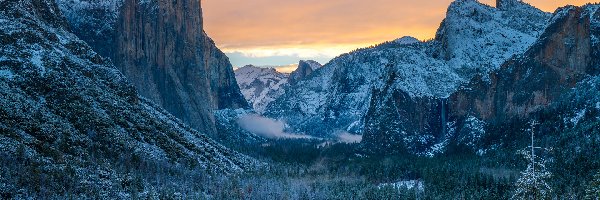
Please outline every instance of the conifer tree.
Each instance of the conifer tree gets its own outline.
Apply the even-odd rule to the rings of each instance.
[[[529,163],[527,169],[521,173],[521,176],[517,182],[516,186],[517,188],[514,195],[511,199],[522,200],[530,200],[547,199],[551,199],[552,189],[546,181],[552,177],[552,174],[546,170],[546,161],[540,156],[536,156],[536,149],[542,149],[542,148],[534,146],[535,128],[537,122],[535,121],[531,123],[530,134],[531,132],[531,146],[524,150],[520,152]]]

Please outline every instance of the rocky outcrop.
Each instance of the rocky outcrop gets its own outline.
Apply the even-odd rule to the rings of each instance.
[[[311,60],[301,60],[298,65],[298,68],[291,73],[289,77],[288,83],[293,84],[295,84],[309,76],[312,72],[323,66],[321,64],[315,61]]]
[[[112,59],[115,64],[136,87],[142,96],[146,97],[162,106],[174,115],[198,130],[211,134],[216,132],[213,111],[219,109],[234,108],[248,108],[248,104],[240,92],[236,83],[232,67],[227,58],[216,46],[203,30],[202,10],[199,1],[194,0],[172,1],[160,1],[156,0],[146,1],[135,0],[93,1],[88,2],[86,7],[80,7],[81,2],[74,0],[59,0],[61,7],[68,17],[76,33],[106,56]],[[77,20],[78,13],[91,19],[81,22]],[[98,20],[106,20],[105,24],[93,23]],[[97,42],[100,40],[106,39],[106,42]],[[103,30],[97,33],[95,29]]]
[[[54,1],[50,0],[12,0],[0,2],[0,106],[0,171],[11,178],[0,178],[3,198],[92,198],[121,199],[133,189],[147,194],[152,183],[143,181],[150,178],[175,176],[160,174],[155,169],[167,170],[179,174],[186,170],[219,173],[233,173],[252,168],[256,161],[228,149],[183,123],[152,102],[138,96],[136,89],[110,61],[97,54],[83,41],[70,32]],[[132,187],[133,175],[138,185]],[[157,191],[166,189],[156,184]]]
[[[530,45],[534,43],[546,26],[551,15],[530,5],[517,0],[507,0],[498,2],[506,2],[506,6],[495,8],[485,5],[473,0],[458,0],[451,3],[446,13],[446,17],[442,22],[436,33],[435,41],[439,41],[440,45],[435,55],[455,65],[462,65],[461,73],[468,80],[477,72],[485,74],[497,69],[507,60],[516,54],[523,53]]]

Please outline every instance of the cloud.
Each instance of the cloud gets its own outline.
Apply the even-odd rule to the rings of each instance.
[[[290,65],[278,66],[274,68],[279,72],[284,73],[290,73],[297,69],[298,68],[298,64],[288,64]]]
[[[336,56],[343,52],[347,52],[353,50],[357,48],[366,46],[368,44],[364,44],[360,45],[335,45],[321,46],[317,45],[313,46],[298,46],[294,47],[286,46],[256,47],[248,48],[221,48],[226,53],[239,53],[246,57],[257,58],[265,57],[282,56],[292,56],[302,58],[325,57],[331,58]]]
[[[289,133],[285,132],[285,123],[281,121],[263,117],[255,114],[249,114],[251,115],[246,115],[239,118],[237,122],[243,129],[252,133],[263,137],[275,139],[277,138],[300,139],[310,139],[314,137],[306,135],[302,135]]]
[[[362,140],[362,135],[357,135],[353,134],[343,131],[342,131],[337,134],[337,139],[339,142],[348,143],[360,143]]]
[[[292,46],[322,44],[321,45],[366,43],[370,45],[388,40],[392,40],[405,35],[413,35],[422,39],[427,39],[435,35],[435,30],[443,18],[446,8],[452,0],[430,1],[395,0],[374,0],[370,1],[358,0],[330,0],[326,1],[318,0],[254,0],[250,1],[228,0],[205,0],[203,5],[207,32],[216,40],[219,47],[226,49],[230,48],[251,47],[269,47],[283,45],[288,45]]]
[[[274,139],[282,138],[291,139],[320,139],[312,136],[291,133],[285,132],[286,124],[281,121],[268,118],[255,114],[251,114],[240,117],[237,121],[240,126],[243,129],[259,136]],[[335,139],[337,142],[348,143],[360,143],[362,140],[362,135],[358,135],[349,133],[345,131],[338,131],[335,135]]]
[[[312,45],[350,44],[363,43],[373,44],[409,35],[422,39],[429,39],[435,36],[436,30],[445,16],[448,5],[454,0],[417,1],[411,0],[317,0],[254,0],[250,1],[230,0],[203,0],[203,5],[205,28],[217,43],[219,47],[224,49],[264,47],[271,47],[283,45],[293,46]],[[569,4],[580,5],[592,1],[586,0],[526,0],[526,2],[552,13],[557,7]],[[481,2],[491,5],[495,5],[495,0],[481,0]]]
[[[300,59],[318,59],[313,57],[331,58],[354,49],[376,44],[405,36],[413,36],[422,40],[434,38],[437,29],[445,16],[448,5],[454,0],[435,0],[425,1],[403,0],[292,0],[202,0],[205,31],[215,40],[218,47],[230,55],[239,52],[241,56],[230,58],[236,65],[255,64],[258,59],[271,59],[270,63],[277,65],[285,64]],[[526,0],[524,1],[551,13],[558,7],[568,4],[580,5],[592,1],[586,0]],[[495,5],[495,0],[479,0],[490,5]]]
[[[243,54],[239,52],[234,52],[232,53],[226,53],[230,60],[233,66],[238,68],[246,65],[251,64],[255,66],[271,66],[277,68],[284,65],[288,65],[289,63],[293,63],[297,64],[299,60],[307,60],[307,58],[303,58],[296,56],[282,56],[260,57],[248,57]],[[316,57],[314,58],[310,58],[311,60],[315,60],[321,63],[327,63],[332,57]],[[296,69],[294,67],[292,70]],[[285,70],[287,69],[282,69]]]

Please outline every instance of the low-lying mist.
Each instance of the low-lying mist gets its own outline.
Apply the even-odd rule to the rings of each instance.
[[[314,137],[306,135],[297,134],[289,133],[285,132],[285,123],[281,121],[263,117],[255,114],[246,115],[239,118],[237,122],[243,129],[257,135],[268,138],[275,139],[279,138],[298,139],[313,139]]]
[[[349,133],[344,131],[341,131],[336,134],[336,135],[338,142],[347,143],[360,143],[362,140],[362,135],[358,135]]]
[[[286,132],[286,124],[282,121],[264,117],[257,114],[251,114],[240,117],[236,122],[245,130],[262,137],[273,139],[278,139],[282,138],[287,139],[324,139],[306,135]],[[334,138],[332,138],[335,142],[348,143],[360,143],[362,140],[362,135],[351,134],[351,133],[344,131],[340,131],[335,133]]]

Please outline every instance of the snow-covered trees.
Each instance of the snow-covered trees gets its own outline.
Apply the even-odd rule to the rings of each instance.
[[[586,194],[585,199],[595,200],[599,200],[600,198],[600,170],[594,177],[593,181],[591,182],[586,191]]]
[[[552,174],[546,170],[543,158],[537,157],[531,157],[534,156],[527,151],[523,153],[526,159],[538,160],[536,162],[530,163],[525,171],[521,173],[521,176],[517,182],[517,189],[512,199],[519,199],[517,200],[526,199],[550,199],[552,191],[552,189],[546,181],[552,177]]]
[[[531,127],[529,131],[531,132],[531,146],[524,150],[520,151],[520,154],[522,154],[526,160],[530,161],[526,170],[522,172],[520,177],[516,184],[517,188],[514,195],[511,199],[522,200],[551,199],[552,189],[546,181],[552,177],[552,174],[546,170],[546,160],[542,157],[536,156],[535,149],[542,149],[534,146],[535,127],[538,123],[535,121],[531,123]]]

